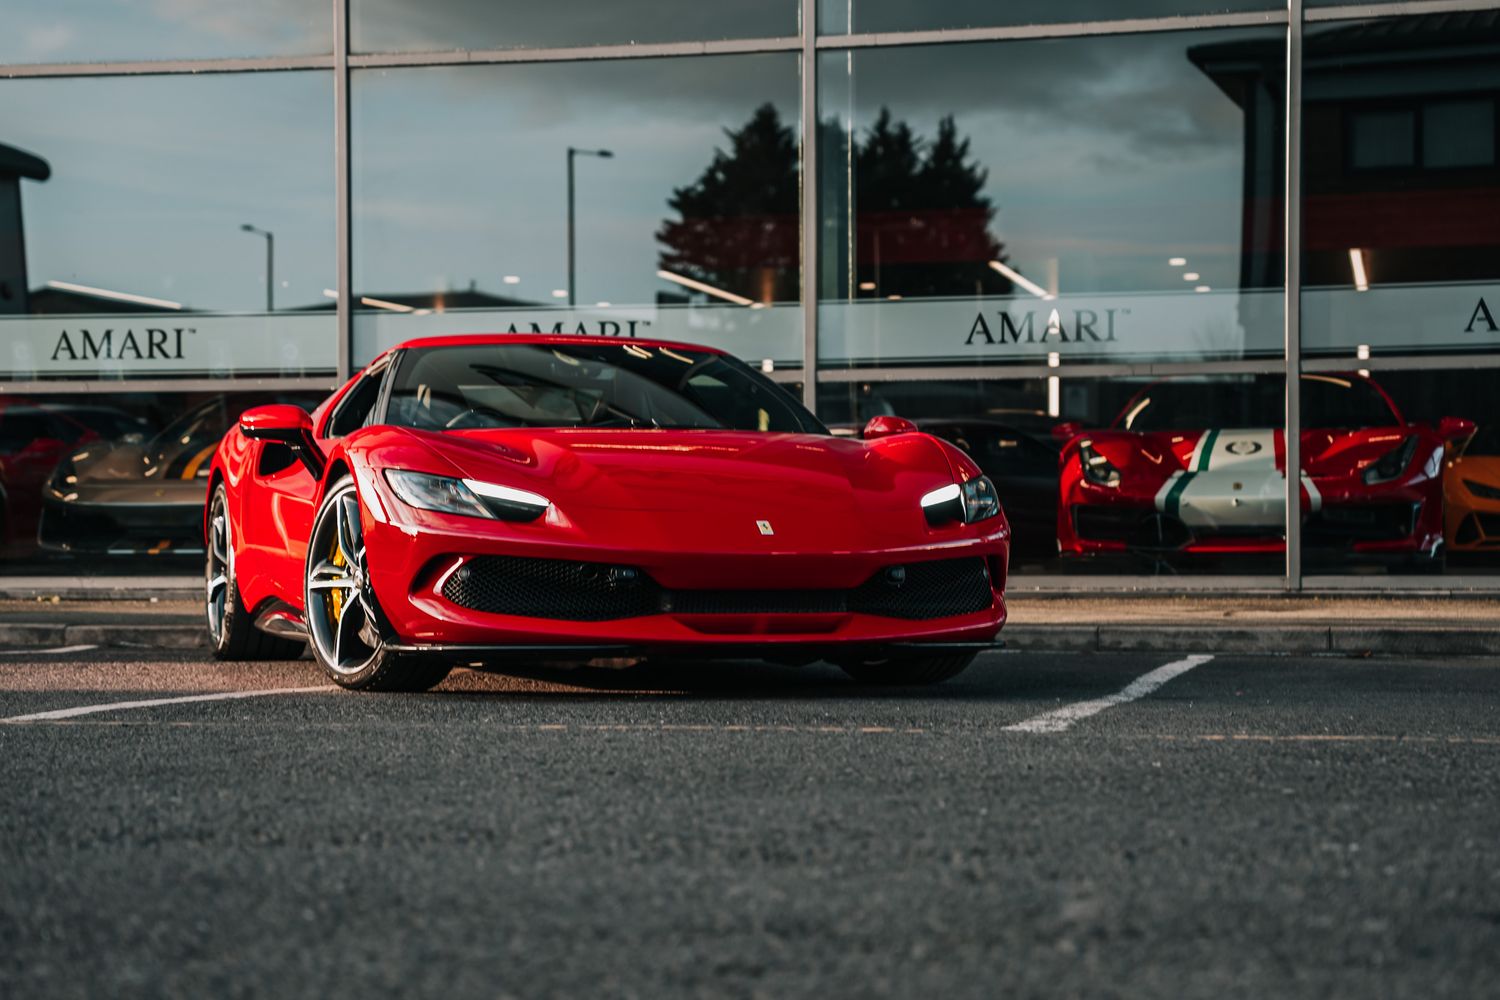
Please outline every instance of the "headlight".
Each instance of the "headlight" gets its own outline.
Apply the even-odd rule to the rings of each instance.
[[[987,477],[981,476],[962,484],[963,500],[966,523],[973,523],[996,516],[1000,511],[1000,505],[996,489]]]
[[[1086,440],[1080,443],[1079,448],[1080,461],[1084,477],[1093,484],[1114,488],[1120,485],[1122,477],[1120,471],[1104,456],[1094,449],[1091,441]]]
[[[1417,437],[1409,436],[1398,446],[1364,469],[1362,476],[1364,482],[1369,485],[1389,482],[1398,478],[1404,473],[1410,463],[1417,444]]]
[[[401,470],[389,469],[384,472],[387,482],[402,501],[415,508],[459,515],[515,521],[531,521],[542,515],[550,505],[549,499],[531,492],[469,479],[460,479]]]
[[[981,476],[962,484],[950,484],[925,494],[920,502],[928,523],[934,526],[958,520],[973,523],[995,516],[1001,511],[996,488],[987,477]]]

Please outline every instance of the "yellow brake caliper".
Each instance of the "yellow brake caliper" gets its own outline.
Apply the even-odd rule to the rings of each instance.
[[[341,620],[344,599],[344,592],[338,588],[332,588],[329,592],[329,602],[334,623]],[[330,554],[330,561],[336,566],[342,568],[346,565],[343,555],[338,545],[338,540],[335,535],[332,545],[332,550]]]

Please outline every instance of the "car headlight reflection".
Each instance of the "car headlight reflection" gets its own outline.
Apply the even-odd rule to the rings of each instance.
[[[403,470],[388,469],[384,472],[387,482],[402,501],[415,508],[465,516],[514,521],[531,521],[541,516],[551,505],[547,498],[532,492],[475,480],[440,476]]]
[[[981,476],[960,484],[949,484],[924,495],[920,502],[928,523],[935,526],[954,521],[973,523],[996,516],[1000,511],[1000,505],[996,489],[988,477]]]
[[[1092,441],[1085,440],[1079,444],[1080,460],[1084,477],[1093,484],[1108,487],[1119,487],[1122,477],[1120,471],[1103,455],[1094,448]]]
[[[1371,485],[1393,481],[1404,473],[1411,461],[1417,444],[1417,438],[1409,435],[1401,444],[1364,469],[1362,476],[1365,483]]]

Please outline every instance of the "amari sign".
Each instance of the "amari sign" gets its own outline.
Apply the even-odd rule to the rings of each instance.
[[[63,316],[0,318],[0,374],[12,379],[49,377],[106,378],[181,376],[291,376],[332,372],[336,366],[336,325],[332,315],[221,315],[205,313],[177,313],[161,315]]]
[[[820,311],[820,357],[823,364],[1045,363],[1053,353],[1065,361],[1121,362],[1279,356],[1283,343],[1283,293],[1277,289],[1234,293],[1123,294],[1104,296],[1017,297],[853,302],[824,306]],[[1473,351],[1500,348],[1499,285],[1374,287],[1363,293],[1351,288],[1313,288],[1302,295],[1302,339],[1305,352],[1356,354],[1362,345],[1380,354]]]

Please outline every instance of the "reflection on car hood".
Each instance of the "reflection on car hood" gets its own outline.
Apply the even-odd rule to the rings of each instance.
[[[861,508],[906,507],[937,480],[951,481],[951,472],[938,443],[923,435],[897,436],[873,444],[825,436],[727,431],[617,430],[554,430],[550,431],[470,431],[423,436],[431,441],[470,477],[524,486],[575,506],[630,510],[684,511],[713,510],[742,515],[779,508],[840,517]]]

